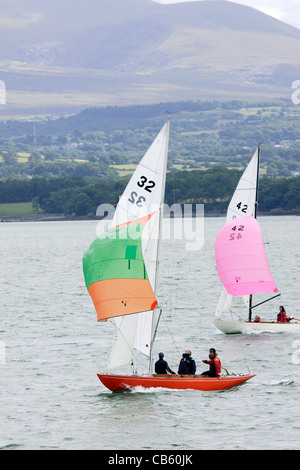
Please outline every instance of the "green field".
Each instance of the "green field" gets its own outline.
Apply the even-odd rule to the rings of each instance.
[[[118,175],[121,176],[131,175],[133,173],[137,166],[136,164],[111,164],[113,165],[108,165],[112,168],[113,168],[118,171]]]
[[[24,216],[34,214],[34,213],[31,202],[26,202],[22,203],[14,203],[0,204],[0,216]]]

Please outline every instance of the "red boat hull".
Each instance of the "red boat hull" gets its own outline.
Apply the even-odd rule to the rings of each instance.
[[[158,387],[172,389],[192,389],[204,391],[214,391],[225,390],[241,384],[254,377],[254,375],[236,376],[229,376],[218,378],[214,378],[199,376],[181,376],[183,377],[168,375],[131,376],[97,374],[103,385],[113,392],[128,390],[138,386],[147,388]]]

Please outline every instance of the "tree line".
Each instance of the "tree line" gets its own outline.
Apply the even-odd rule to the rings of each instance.
[[[287,177],[300,173],[300,108],[287,101],[282,100],[269,103],[249,103],[238,101],[215,101],[164,103],[154,105],[119,107],[110,107],[85,110],[74,116],[23,122],[19,120],[0,122],[0,179],[35,177],[84,177],[101,176],[113,177],[117,172],[111,165],[135,164],[139,161],[167,119],[167,111],[172,112],[172,122],[169,149],[169,169],[180,167],[204,169],[217,165],[229,168],[244,168],[259,142],[263,145],[263,156],[262,167],[268,176]]]
[[[0,203],[31,202],[36,210],[41,210],[46,213],[79,216],[95,216],[97,207],[102,204],[117,204],[120,196],[124,190],[130,176],[125,177],[104,177],[99,180],[81,177],[63,177],[43,178],[35,177],[31,179],[8,179],[0,182]],[[165,202],[170,206],[174,204],[205,204],[205,213],[225,213],[229,202],[242,172],[236,169],[227,169],[217,165],[205,171],[197,170],[168,172],[166,180]],[[289,212],[300,211],[300,176],[273,179],[266,177],[260,178],[259,197],[259,211],[265,213],[280,211]]]

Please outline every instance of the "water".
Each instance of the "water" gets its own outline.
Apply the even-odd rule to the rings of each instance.
[[[241,387],[223,392],[171,391],[161,389],[139,390],[114,395],[100,384],[96,374],[105,368],[111,344],[113,331],[110,323],[97,323],[95,313],[84,284],[81,265],[83,252],[95,237],[96,222],[3,223],[0,227],[1,253],[1,301],[0,354],[1,412],[0,449],[88,449],[126,450],[259,449],[300,449],[300,433],[299,389],[300,381],[300,334],[262,334],[226,336],[214,327],[212,320],[221,289],[214,263],[214,238],[224,219],[205,219],[205,243],[200,251],[185,250],[184,241],[163,241],[159,299],[165,311],[157,337],[155,355],[162,349],[171,368],[176,370],[182,353],[187,348],[191,349],[200,373],[206,367],[200,360],[207,358],[209,347],[214,347],[219,351],[222,363],[232,373],[256,373],[254,378]],[[280,303],[284,305],[289,314],[299,318],[299,273],[300,217],[271,217],[260,219],[271,269],[282,296],[259,310],[261,318],[274,320]]]

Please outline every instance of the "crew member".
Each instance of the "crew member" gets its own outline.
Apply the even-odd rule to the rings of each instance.
[[[280,310],[278,314],[277,315],[277,322],[280,323],[286,323],[291,321],[291,320],[295,318],[293,316],[289,317],[286,316],[286,312],[284,307],[282,306],[280,306]]]
[[[209,360],[203,360],[202,362],[210,365],[210,369],[209,370],[202,373],[201,375],[203,375],[211,377],[220,377],[221,371],[221,362],[219,356],[214,348],[209,349]]]
[[[179,364],[178,373],[180,375],[195,375],[196,371],[196,364],[194,360],[191,356],[191,352],[190,350],[186,350],[182,355],[182,357]]]
[[[163,359],[164,357],[164,355],[161,351],[158,356],[159,356],[159,360],[155,363],[155,373],[158,374],[175,374],[169,367],[167,362]]]

